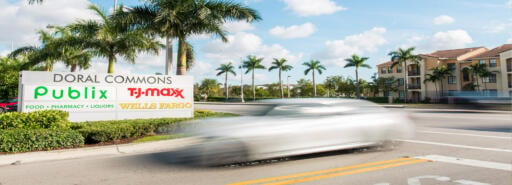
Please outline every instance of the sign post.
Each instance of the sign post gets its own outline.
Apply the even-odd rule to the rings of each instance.
[[[193,78],[189,76],[143,75],[99,74],[77,73],[62,73],[27,71],[22,71],[19,88],[20,92],[20,101],[19,112],[26,112],[54,109],[66,111],[70,113],[70,121],[77,121],[114,120],[145,118],[154,118],[171,117],[180,118],[193,117]]]

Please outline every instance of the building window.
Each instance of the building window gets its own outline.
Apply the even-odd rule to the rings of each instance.
[[[404,84],[404,79],[403,78],[399,78],[397,79],[398,83],[399,86],[403,86]]]
[[[384,74],[386,74],[386,67],[382,67],[381,69],[381,73]]]
[[[493,73],[489,76],[489,82],[487,83],[496,83],[497,79],[496,81],[496,75],[497,74]]]
[[[466,82],[470,80],[469,77],[470,76],[469,72],[465,71],[463,71],[463,81]]]
[[[390,67],[388,67],[388,73],[391,73],[389,74],[393,73],[392,68]]]
[[[392,96],[392,93],[389,91],[384,91],[384,95],[385,97]]]
[[[448,76],[448,84],[456,84],[456,77],[454,76]]]
[[[399,91],[399,96],[400,98],[404,98],[405,96],[404,91]]]
[[[454,63],[448,63],[447,66],[448,69],[451,70],[455,70],[456,68],[456,64]]]
[[[497,62],[496,59],[491,59],[490,62],[489,67],[496,67],[497,66]]]
[[[486,60],[481,60],[480,59],[479,64],[484,65],[486,65]]]
[[[402,73],[402,66],[397,66],[397,73]]]

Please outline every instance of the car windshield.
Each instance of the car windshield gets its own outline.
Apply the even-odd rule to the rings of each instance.
[[[17,98],[12,99],[2,100],[1,103],[13,103],[17,102]]]

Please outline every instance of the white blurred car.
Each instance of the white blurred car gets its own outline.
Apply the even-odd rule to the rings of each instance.
[[[411,121],[406,114],[392,111],[370,102],[362,100],[348,99],[274,99],[260,102],[274,105],[263,116],[247,116],[201,120],[194,123],[193,133],[201,138],[201,143],[188,148],[186,156],[193,158],[194,162],[204,165],[215,165],[272,158],[321,152],[386,144],[395,139],[409,138],[413,132]]]

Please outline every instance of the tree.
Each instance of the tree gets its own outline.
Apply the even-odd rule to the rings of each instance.
[[[171,74],[172,58],[172,42],[173,38],[178,38],[178,51],[177,74],[183,76],[186,72],[188,62],[187,61],[186,39],[191,35],[204,33],[217,35],[225,42],[227,42],[226,34],[221,25],[227,20],[243,20],[250,22],[261,19],[258,13],[254,10],[241,4],[230,1],[210,0],[148,0],[146,4],[131,8],[126,14],[119,14],[119,17],[123,19],[128,23],[134,24],[138,27],[150,33],[159,35],[166,38],[166,44],[167,48],[166,57],[166,74]]]
[[[426,74],[426,79],[424,81],[425,85],[428,81],[429,82],[435,83],[434,84],[436,91],[437,96],[439,97],[439,91],[438,93],[437,83],[440,79],[439,76],[434,73],[435,74]]]
[[[306,74],[307,76],[309,72],[312,71],[313,90],[313,96],[316,97],[317,95],[317,90],[315,80],[315,71],[316,71],[320,74],[322,74],[323,70],[327,70],[326,69],[322,64],[321,66],[320,61],[316,60],[312,60],[308,62],[305,62],[302,64],[308,68],[304,71],[305,76]]]
[[[55,49],[56,44],[52,44],[56,41],[52,34],[48,32],[43,30],[39,30],[38,32],[41,45],[39,46],[26,46],[18,48],[9,54],[9,58],[14,59],[25,55],[28,62],[24,64],[23,68],[25,68],[43,63],[45,67],[44,66],[45,71],[53,71],[53,66],[59,57],[58,58],[58,53],[56,47]]]
[[[68,67],[70,67],[70,72],[76,72],[77,68],[83,69],[87,69],[90,67],[91,53],[88,51],[80,47],[71,45],[67,45],[61,44],[54,47],[57,52],[57,58],[63,62]],[[57,41],[61,39],[65,40],[73,37],[77,37],[76,33],[71,32],[70,27],[55,27],[56,31],[53,33],[55,36]]]
[[[488,71],[485,64],[474,63],[476,64],[472,64],[469,66],[469,70],[470,70],[472,74],[472,78],[475,83],[476,81],[476,86],[478,89],[479,92],[480,90],[479,80],[478,78],[482,76],[480,75],[486,73],[486,71]],[[482,82],[483,84],[483,80],[482,78]]]
[[[363,67],[371,69],[371,67],[367,64],[365,64],[365,60],[366,61],[370,58],[366,57],[359,57],[359,56],[355,54],[350,57],[344,60],[348,63],[343,67],[346,68],[351,67],[355,67],[356,81],[356,96],[359,100],[360,96],[360,86],[359,82],[358,71],[359,67]]]
[[[253,97],[253,101],[255,101],[255,97],[256,93],[254,80],[255,76],[254,76],[256,68],[257,69],[265,69],[265,66],[262,65],[263,58],[257,58],[256,56],[252,56],[251,55],[247,56],[247,61],[243,61],[243,68],[247,69],[246,70],[245,74],[247,74],[252,71],[252,83]]]
[[[292,69],[293,67],[290,65],[284,64],[288,61],[287,60],[283,58],[279,59],[274,58],[272,64],[272,65],[269,69],[269,71],[271,71],[275,69],[278,69],[279,71],[279,84],[281,96],[281,98],[284,98],[284,94],[282,82],[282,71],[288,71]]]
[[[63,40],[60,44],[68,44],[90,49],[93,55],[106,58],[108,59],[108,73],[114,73],[114,64],[117,60],[117,56],[122,57],[131,63],[134,63],[137,53],[142,52],[158,53],[158,51],[161,45],[152,37],[145,34],[140,30],[135,30],[119,21],[111,17],[110,17],[96,6],[90,4],[89,9],[95,12],[100,18],[99,20],[81,20],[74,24],[70,25],[71,32],[75,32],[79,36]],[[122,13],[123,8],[118,8],[115,13]]]
[[[236,75],[235,70],[234,72],[234,67],[231,62],[227,64],[221,64],[221,66],[215,70],[220,71],[217,74],[217,76],[219,76],[223,74],[225,74],[225,81],[224,85],[226,101],[227,101],[229,97],[228,84],[227,85],[228,74],[230,73],[234,75]]]
[[[393,62],[391,66],[391,68],[392,68],[398,65],[405,65],[405,70],[404,75],[405,83],[404,87],[405,89],[405,93],[404,91],[405,98],[404,102],[408,103],[407,102],[408,88],[408,67],[407,62],[411,62],[417,64],[422,60],[421,56],[413,54],[413,53],[415,49],[414,47],[411,47],[404,50],[405,49],[399,48],[398,50],[388,53],[389,56],[391,56],[391,61]]]
[[[440,81],[441,87],[441,96],[445,95],[444,94],[443,81],[446,77],[448,75],[452,74],[452,70],[448,69],[447,67],[443,65],[444,66],[439,66],[434,68],[433,71],[433,76],[436,76],[439,81]]]
[[[204,93],[205,95],[205,99],[206,101],[208,96],[213,94],[217,94],[218,88],[219,88],[219,84],[216,79],[211,79],[205,78],[207,79],[203,79],[199,87],[199,91],[200,89],[201,93]]]

